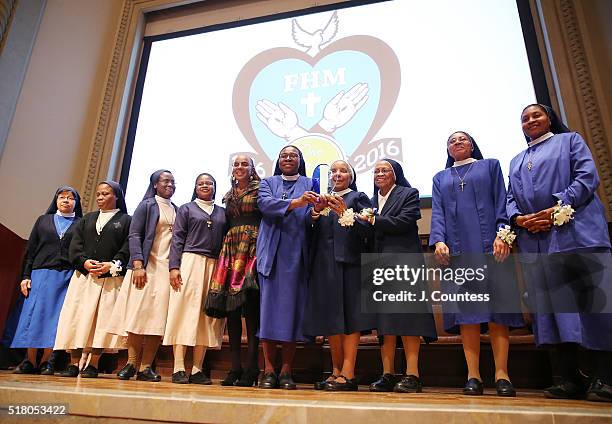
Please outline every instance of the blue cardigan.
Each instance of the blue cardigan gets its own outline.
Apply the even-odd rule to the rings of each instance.
[[[193,201],[181,206],[178,210],[173,231],[173,234],[169,257],[169,269],[180,269],[182,253],[186,252],[195,253],[217,259],[221,249],[223,239],[227,230],[227,223],[225,209],[216,204],[210,216]]]
[[[155,237],[156,227],[160,217],[160,211],[155,197],[145,199],[140,202],[133,215],[130,227],[129,237],[130,260],[127,268],[132,268],[134,260],[139,260],[143,262],[143,266],[146,267]],[[172,204],[175,210],[177,210],[176,205]]]
[[[308,241],[306,237],[306,217],[310,211],[309,207],[300,208],[287,212],[292,199],[282,199],[283,181],[281,176],[272,176],[262,180],[259,190],[257,204],[263,215],[259,230],[256,250],[257,254],[257,271],[265,276],[269,276],[273,267],[277,253],[284,217],[289,213],[297,215],[297,220],[304,223],[304,240],[296,240],[296,248],[301,248],[303,263],[309,264]],[[309,178],[300,176],[293,187],[292,192],[301,194],[306,191],[313,190],[313,181]]]

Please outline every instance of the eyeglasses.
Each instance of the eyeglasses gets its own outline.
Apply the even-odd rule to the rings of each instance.
[[[60,201],[66,200],[70,201],[74,201],[76,199],[72,196],[58,196],[57,200],[58,199]]]
[[[465,136],[461,136],[457,137],[454,137],[449,140],[448,143],[449,146],[460,142],[462,143],[466,142],[470,142],[469,138],[468,138]]]
[[[284,153],[279,155],[279,158],[285,160],[289,159],[293,160],[299,158],[299,155],[294,153]]]
[[[386,175],[393,172],[393,170],[392,169],[382,168],[377,168],[379,169],[374,169],[373,173],[374,175],[381,174]]]

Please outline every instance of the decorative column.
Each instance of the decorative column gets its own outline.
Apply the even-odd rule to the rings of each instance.
[[[569,126],[583,135],[593,154],[601,181],[598,192],[608,215],[608,222],[612,219],[612,139],[612,124],[604,98],[603,90],[599,83],[600,79],[608,76],[600,75],[596,64],[593,59],[593,52],[589,38],[589,23],[585,18],[580,0],[537,0],[541,23],[546,29],[546,39],[549,55],[542,60],[553,61],[558,83],[556,96],[563,105]]]
[[[8,31],[15,8],[16,4],[16,0],[0,0],[0,54],[1,54],[5,43],[5,39],[8,33]]]

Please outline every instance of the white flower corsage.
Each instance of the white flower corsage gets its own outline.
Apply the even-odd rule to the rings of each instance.
[[[353,226],[355,218],[355,214],[352,208],[349,208],[344,211],[338,220],[338,223],[342,226]]]
[[[497,232],[497,237],[498,237],[510,247],[512,247],[513,242],[516,238],[516,234],[511,228],[509,225],[505,225],[501,227],[500,227]]]
[[[555,226],[561,226],[567,223],[573,219],[573,215],[575,211],[570,205],[563,205],[561,200],[558,200],[557,205],[553,208],[552,216],[553,222]]]
[[[374,208],[363,208],[359,214],[368,218],[368,220],[374,217],[375,215],[376,209]]]
[[[326,207],[320,212],[318,213],[323,216],[328,216],[331,210],[331,208],[330,207]]]
[[[114,277],[119,276],[123,268],[122,269],[122,264],[120,260],[115,260],[111,261],[111,265],[112,264],[109,270],[109,273]]]

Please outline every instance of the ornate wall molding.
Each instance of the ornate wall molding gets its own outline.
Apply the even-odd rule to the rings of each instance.
[[[117,32],[109,68],[106,80],[103,98],[100,108],[94,138],[90,148],[88,164],[84,181],[81,188],[83,210],[91,210],[95,202],[95,190],[97,182],[101,179],[107,178],[108,164],[102,161],[105,151],[111,148],[116,136],[110,132],[117,127],[118,122],[112,122],[113,109],[117,107],[118,97],[122,97],[122,92],[127,80],[120,81],[121,66],[124,58],[129,52],[127,50],[130,21],[134,11],[134,2],[130,0],[125,0],[123,7],[120,23]]]
[[[598,192],[605,207],[609,220],[612,219],[612,160],[611,147],[608,139],[612,122],[601,112],[606,110],[605,96],[600,93],[599,76],[597,64],[593,60],[593,53],[589,38],[591,30],[584,14],[580,0],[536,0],[541,12],[540,22],[546,29],[548,55],[543,54],[543,59],[553,63],[558,85],[549,88],[554,91],[563,107],[569,126],[583,135],[593,154],[598,170],[601,182]],[[600,77],[607,78],[607,74]]]
[[[560,14],[566,34],[569,54],[581,110],[584,118],[587,134],[587,142],[590,146],[597,164],[608,213],[612,216],[612,161],[605,129],[602,120],[602,116],[595,92],[592,74],[585,50],[585,46],[581,32],[575,6],[574,0],[561,0],[560,5]]]
[[[17,1],[15,0],[0,0],[0,54],[2,54],[3,48],[5,44],[5,40],[8,34],[9,29],[12,18],[15,12]]]
[[[120,171],[120,165],[125,144],[125,139],[134,89],[143,42],[145,22],[145,13],[156,10],[173,7],[195,2],[201,0],[124,0],[122,11],[106,78],[95,130],[89,151],[87,165],[81,186],[82,204],[85,211],[94,210],[95,202],[95,190],[97,182],[104,179],[118,179]]]
[[[145,22],[145,13],[152,11],[193,3],[202,0],[124,0],[121,16],[108,69],[94,134],[89,151],[87,164],[81,185],[82,204],[85,212],[95,208],[95,190],[97,182],[104,179],[118,179],[120,171],[119,165],[122,159],[129,116],[143,41]]]

